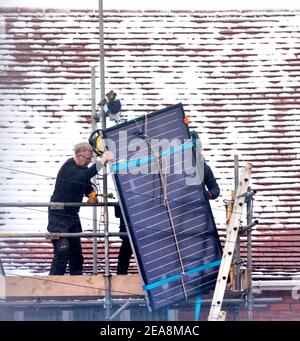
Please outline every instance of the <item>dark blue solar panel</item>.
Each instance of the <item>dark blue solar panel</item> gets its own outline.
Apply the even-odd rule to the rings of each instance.
[[[178,104],[108,129],[103,132],[108,149],[113,150],[116,156],[116,162],[112,167],[114,178],[127,228],[150,305],[154,310],[188,298],[195,295],[204,293],[214,286],[216,281],[221,257],[221,249],[209,203],[204,196],[201,181],[195,182],[195,167],[195,154],[187,125],[184,122],[184,113],[182,105]]]

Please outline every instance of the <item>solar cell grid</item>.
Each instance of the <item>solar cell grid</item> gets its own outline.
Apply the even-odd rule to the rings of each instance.
[[[103,132],[108,149],[114,149],[117,163],[112,166],[113,174],[124,218],[151,308],[155,310],[206,291],[214,286],[217,277],[221,254],[221,249],[213,218],[209,204],[203,194],[203,187],[201,183],[190,185],[187,180],[191,177],[189,173],[195,163],[195,154],[192,150],[192,145],[188,128],[183,122],[184,112],[181,103],[108,129]]]

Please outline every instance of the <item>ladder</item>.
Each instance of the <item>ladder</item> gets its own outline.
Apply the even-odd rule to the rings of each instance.
[[[247,189],[250,183],[252,165],[251,163],[247,163],[241,172],[240,181],[236,191],[235,199],[233,208],[228,225],[228,228],[223,253],[213,297],[209,315],[208,318],[209,321],[218,321],[225,320],[226,314],[224,311],[221,311],[222,302],[224,297],[227,281],[233,256],[240,225],[244,204],[245,202]]]

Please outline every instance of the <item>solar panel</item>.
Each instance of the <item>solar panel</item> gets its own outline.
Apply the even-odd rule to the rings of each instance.
[[[124,219],[137,262],[149,303],[149,308],[155,310],[196,295],[205,293],[215,285],[221,257],[221,248],[210,206],[208,201],[205,197],[201,180],[201,172],[195,172],[196,158],[188,127],[184,122],[185,114],[181,104],[177,104],[113,127],[106,129],[103,134],[107,148],[115,153],[116,163],[111,167]]]

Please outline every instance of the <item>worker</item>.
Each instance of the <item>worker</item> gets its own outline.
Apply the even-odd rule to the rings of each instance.
[[[210,166],[205,162],[203,162],[203,180],[202,182],[204,190],[204,195],[207,199],[212,200],[216,199],[219,197],[220,193],[220,189],[216,180],[213,172]],[[197,132],[195,131],[191,131],[191,137],[193,144],[193,148],[196,154],[196,158],[199,157],[198,142],[199,144],[199,136]]]
[[[83,142],[75,145],[74,152],[74,157],[69,159],[63,164],[58,173],[53,194],[51,197],[51,202],[74,202],[81,203],[85,194],[89,198],[87,203],[96,204],[98,201],[90,179],[96,175],[103,166],[113,159],[113,154],[109,151],[104,152],[100,161],[98,161],[90,167],[88,166],[92,159],[93,155],[93,148],[87,143]],[[69,264],[69,271],[70,275],[82,275],[83,265],[83,258],[80,237],[64,237],[52,240],[53,248],[53,258],[49,275],[64,275],[68,264]],[[48,226],[47,228],[49,232],[70,233],[75,233],[82,232],[81,222],[78,214],[80,206],[76,207],[65,207],[62,209],[55,209],[50,207],[48,211]]]

